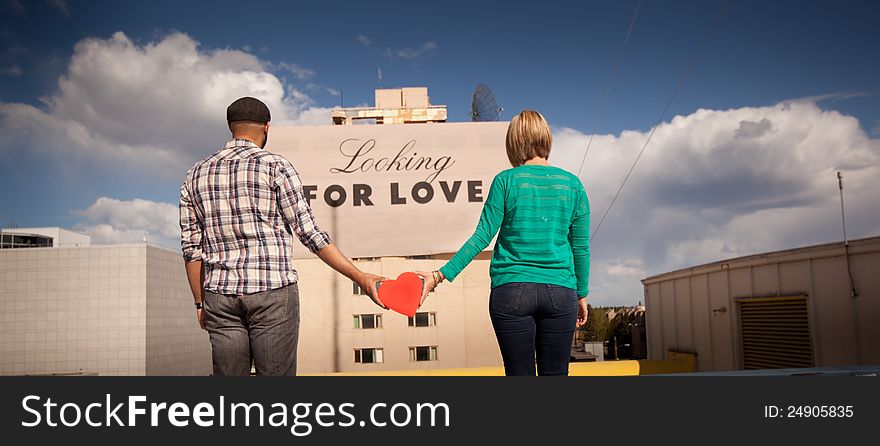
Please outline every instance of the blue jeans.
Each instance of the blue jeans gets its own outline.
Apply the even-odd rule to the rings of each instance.
[[[492,289],[489,302],[489,312],[502,355],[506,375],[535,375],[536,360],[538,375],[567,375],[573,335],[577,317],[577,296],[575,290],[560,286],[527,282],[516,282],[498,286]]]

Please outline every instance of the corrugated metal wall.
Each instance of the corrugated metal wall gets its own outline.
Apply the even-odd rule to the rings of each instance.
[[[648,349],[649,359],[664,359],[668,350],[696,353],[698,371],[736,370],[744,368],[739,302],[751,297],[805,296],[813,359],[816,367],[867,364],[880,364],[880,298],[880,237],[850,241],[850,261],[858,297],[851,298],[842,243],[804,248],[752,256],[690,268],[644,279]]]

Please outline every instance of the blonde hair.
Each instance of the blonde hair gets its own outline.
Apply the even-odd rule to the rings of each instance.
[[[513,167],[521,166],[527,161],[535,157],[548,158],[550,153],[552,142],[552,135],[549,125],[543,116],[537,111],[527,109],[522,111],[511,119],[506,136],[506,151],[510,162]]]

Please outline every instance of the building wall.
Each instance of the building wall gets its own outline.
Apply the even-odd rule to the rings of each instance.
[[[140,375],[144,373],[145,355],[144,326],[146,246],[9,249],[0,251],[0,305],[3,313],[0,328],[0,375],[71,373],[110,375]]]
[[[502,364],[500,354],[488,314],[489,281],[488,274],[489,260],[474,260],[453,283],[444,283],[431,294],[419,311],[436,312],[437,325],[433,327],[409,327],[407,317],[378,307],[366,296],[354,294],[351,281],[332,271],[319,260],[303,259],[296,262],[296,267],[300,274],[301,326],[298,356],[298,373],[354,372],[361,371],[494,366]],[[365,271],[393,278],[405,271],[437,269],[446,262],[439,260],[407,260],[399,258],[383,258],[378,260],[356,262],[357,266]],[[374,364],[359,364],[354,361],[354,348],[383,348],[385,362]],[[354,314],[382,314],[384,324],[381,329],[354,329],[353,318]],[[409,346],[437,346],[437,361],[410,362]]]
[[[180,253],[147,244],[54,248],[9,249],[0,251],[0,319],[0,375],[40,374],[163,375],[209,375],[211,371],[211,349],[207,334],[198,328]],[[436,327],[409,327],[405,316],[378,308],[367,296],[354,294],[351,281],[331,270],[318,259],[300,259],[294,263],[300,274],[301,325],[298,356],[299,373],[314,373],[496,366],[502,363],[487,309],[489,291],[488,260],[474,260],[453,284],[444,283],[428,299],[420,311],[436,312]],[[392,278],[405,271],[438,269],[445,261],[384,258],[376,260],[356,262],[361,269]],[[354,348],[384,348],[384,363],[355,364]],[[353,314],[383,314],[382,329],[360,330],[354,329]],[[410,362],[409,346],[437,346],[437,361]]]
[[[198,326],[191,292],[188,285],[182,257],[178,252],[147,245],[146,256],[146,362],[145,375],[208,375],[212,374],[211,349],[207,333]]]
[[[850,259],[854,283],[860,297],[851,298],[842,243],[831,244],[758,255],[714,263],[644,279],[649,359],[664,359],[668,350],[696,352],[699,371],[737,370],[743,368],[737,300],[751,297],[790,296],[802,295],[807,297],[807,306],[815,366],[842,366],[880,363],[880,307],[880,237],[850,242]]]
[[[157,375],[207,375],[211,373],[210,346],[206,334],[198,328],[181,258],[177,252],[145,244],[67,248],[8,249],[0,251],[0,301],[3,322],[0,328],[0,375],[38,374]]]

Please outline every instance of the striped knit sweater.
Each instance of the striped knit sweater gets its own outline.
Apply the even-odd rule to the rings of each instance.
[[[580,298],[587,297],[590,265],[589,252],[589,202],[582,184],[578,177],[559,168],[545,165],[524,165],[503,171],[494,178],[475,232],[454,256],[440,269],[448,280],[453,281],[474,257],[489,245],[494,236],[498,235],[490,267],[490,275],[493,287],[513,282],[530,282],[552,284],[575,289]]]

